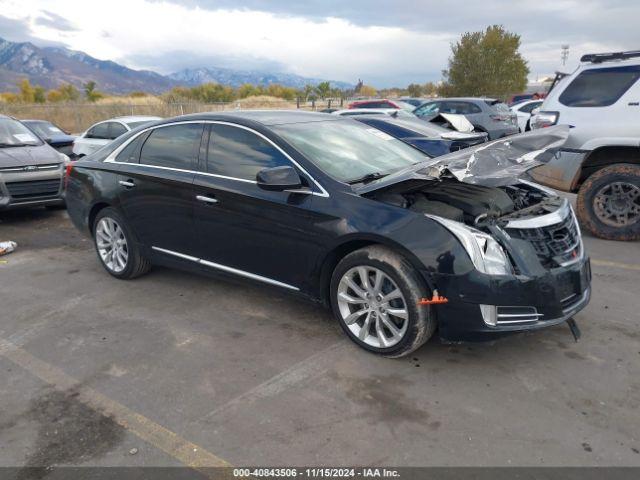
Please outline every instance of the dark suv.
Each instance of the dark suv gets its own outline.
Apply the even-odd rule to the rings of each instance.
[[[113,277],[128,279],[144,274],[153,263],[243,278],[301,294],[329,305],[349,338],[364,348],[388,356],[403,356],[422,345],[438,327],[441,338],[456,341],[488,338],[563,323],[586,305],[590,294],[589,264],[569,202],[531,184],[517,180],[517,176],[536,164],[566,140],[568,128],[558,127],[464,150],[434,159],[374,128],[351,119],[319,113],[265,111],[183,116],[150,125],[123,136],[97,153],[75,163],[67,179],[68,213],[76,226],[93,237],[100,262]]]

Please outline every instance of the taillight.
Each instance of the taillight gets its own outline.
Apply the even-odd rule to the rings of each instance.
[[[68,181],[71,173],[73,169],[73,166],[74,162],[68,162],[65,168],[65,172],[64,185],[65,189],[66,189],[68,185]]]
[[[494,114],[490,115],[490,118],[495,121],[499,121],[503,122],[508,121],[510,117],[507,115],[497,114]]]
[[[532,117],[530,124],[532,129],[536,129],[548,127],[552,126],[557,124],[559,119],[559,112],[549,111],[541,111]]]

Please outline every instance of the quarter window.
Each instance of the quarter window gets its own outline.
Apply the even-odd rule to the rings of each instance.
[[[189,124],[181,124],[157,128],[153,130],[143,145],[140,156],[140,163],[149,165],[189,170],[193,170],[196,153],[200,143],[203,125],[195,123]]]
[[[110,127],[110,138],[114,139],[122,135],[128,131],[122,124],[115,122],[111,122]]]
[[[117,155],[116,160],[118,162],[135,163],[139,163],[140,153],[140,149],[146,137],[146,134],[141,134],[132,141]]]
[[[212,124],[207,153],[207,172],[235,178],[255,181],[258,172],[267,168],[291,165],[290,161],[276,148],[270,143],[254,133],[242,128],[226,125]]]
[[[573,107],[603,107],[613,105],[640,77],[640,65],[635,66],[615,67],[586,70],[580,73],[566,88],[559,97],[559,101],[566,106]]]

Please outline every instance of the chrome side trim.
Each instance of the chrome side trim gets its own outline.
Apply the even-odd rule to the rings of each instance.
[[[172,255],[177,257],[195,262],[199,262],[200,259],[196,257],[191,256],[177,252],[169,250],[154,246],[152,246],[152,249],[160,252]]]
[[[281,153],[310,179],[318,188],[321,192],[311,192],[312,195],[329,198],[329,194],[319,182],[312,176],[298,163],[280,147],[267,137],[253,129],[245,126],[225,121],[205,120],[190,120],[188,121],[181,121],[145,128],[130,138],[108,155],[104,162],[109,163],[124,164],[182,172],[191,173],[247,183],[257,184],[257,182],[250,180],[191,170],[178,169],[169,167],[163,167],[138,163],[138,164],[116,161],[117,155],[131,142],[143,134],[150,130],[176,125],[197,123],[208,124],[221,124],[243,129],[249,131],[265,140]]]
[[[178,257],[183,259],[188,260],[213,268],[262,282],[281,287],[296,291],[299,291],[299,288],[270,278],[255,274],[231,267],[209,261],[177,252],[154,246],[152,246],[152,249],[160,252]]]

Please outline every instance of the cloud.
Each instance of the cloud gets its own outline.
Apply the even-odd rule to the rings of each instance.
[[[287,0],[184,0],[114,0],[96,16],[97,2],[57,0],[55,17],[49,10],[50,2],[43,0],[4,0],[3,14],[20,23],[11,25],[16,36],[22,27],[27,35],[48,42],[60,42],[96,57],[121,62],[131,67],[151,69],[166,73],[186,67],[213,66],[249,70],[275,70],[307,76],[352,82],[359,78],[377,86],[405,85],[410,82],[438,80],[450,54],[450,45],[465,31],[481,30],[496,22],[522,35],[522,52],[529,61],[532,77],[552,73],[560,64],[560,45],[571,44],[569,69],[574,66],[580,54],[595,51],[637,48],[635,34],[640,5],[620,0],[540,0],[527,3],[498,0],[480,2],[429,0],[396,0],[392,3],[382,0],[333,0],[294,2]]]
[[[56,30],[65,31],[76,31],[79,29],[73,25],[73,24],[63,17],[52,12],[44,10],[42,10],[42,15],[37,17],[35,21],[36,24],[48,27]]]

